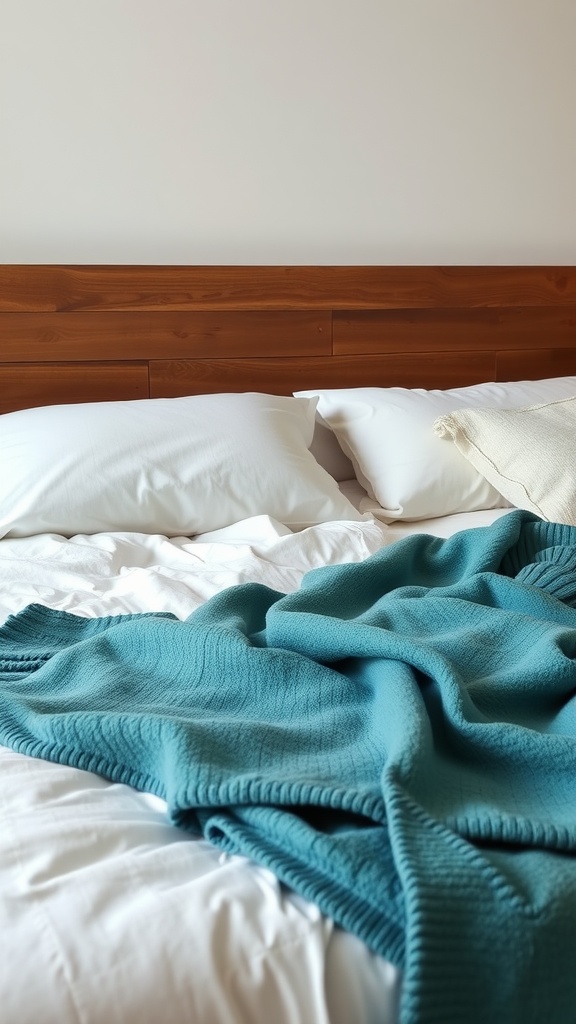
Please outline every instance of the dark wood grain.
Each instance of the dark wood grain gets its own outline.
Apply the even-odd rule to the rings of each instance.
[[[190,394],[235,391],[258,391],[267,393],[290,394],[295,390],[319,388],[339,388],[365,386],[383,387],[396,386],[435,388],[460,386],[495,379],[494,353],[473,353],[456,362],[451,353],[424,353],[416,359],[410,354],[365,357],[359,360],[351,356],[302,359],[271,359],[156,361],[150,362],[150,392],[152,397],[166,397]]]
[[[147,397],[149,392],[147,363],[117,363],[95,364],[0,364],[0,413],[11,412],[22,408],[53,404],[139,399]]]
[[[505,351],[497,353],[496,364],[496,379],[501,381],[525,379],[545,379],[559,376],[576,375],[576,349],[554,349],[546,348],[540,351],[533,349],[527,350]]]
[[[576,306],[524,307],[495,309],[479,308],[467,309],[350,311],[334,313],[333,328],[333,349],[335,354],[372,354],[399,351],[421,352],[439,350],[461,351],[544,348],[576,348],[576,310]]]
[[[154,310],[233,309],[378,309],[571,305],[576,302],[576,268],[556,266],[525,267],[337,266],[41,266],[0,265],[0,311]]]
[[[4,266],[0,268],[0,406],[4,410],[37,403],[99,400],[221,391],[258,390],[288,394],[304,388],[367,386],[448,387],[492,379],[515,379],[576,373],[576,267],[302,267]]]
[[[183,312],[168,309],[160,312],[0,313],[1,360],[6,361],[34,361],[114,359],[124,360],[202,356],[322,355],[331,353],[331,314],[323,311],[237,311],[213,311]]]

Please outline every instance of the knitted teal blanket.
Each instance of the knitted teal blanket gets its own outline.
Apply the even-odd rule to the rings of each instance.
[[[0,632],[0,742],[25,753],[84,768],[166,798],[175,824],[204,834],[224,850],[240,852],[271,868],[285,882],[404,970],[400,1020],[442,1024],[574,1022],[576,1003],[576,528],[541,522],[528,513],[512,512],[490,528],[467,531],[445,541],[421,535],[407,539],[360,563],[315,570],[306,577],[299,592],[286,596],[254,583],[219,594],[183,622],[160,614],[86,619],[34,605],[8,620]]]

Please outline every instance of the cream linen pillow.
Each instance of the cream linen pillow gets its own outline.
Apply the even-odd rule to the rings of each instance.
[[[214,530],[257,515],[268,515],[294,530],[330,520],[358,520],[362,518],[309,450],[314,433],[316,400],[247,393],[32,408],[0,416],[0,536],[22,537],[46,532],[66,535],[127,531],[184,536]]]
[[[568,399],[526,408],[509,410],[487,409],[463,409],[437,419],[434,425],[436,436],[453,440],[459,452],[502,494],[515,506],[532,511],[546,520],[576,525],[576,396]]]

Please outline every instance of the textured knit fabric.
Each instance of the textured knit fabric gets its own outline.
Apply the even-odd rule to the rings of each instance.
[[[176,824],[203,833],[225,850],[244,853],[274,870],[279,877],[404,970],[401,1010],[402,1024],[574,1021],[576,1003],[576,661],[576,528],[540,522],[530,513],[512,512],[489,528],[467,531],[447,540],[414,535],[361,563],[312,571],[296,594],[283,596],[255,583],[224,591],[182,622],[165,615],[141,615],[86,619],[32,605],[0,629],[0,741],[22,752],[88,769],[165,797]]]
[[[516,507],[529,510],[548,520],[576,525],[576,503],[574,441],[576,426],[576,396],[526,408],[495,409],[460,409],[435,421],[434,430],[441,438],[451,438],[459,451],[492,486]]]

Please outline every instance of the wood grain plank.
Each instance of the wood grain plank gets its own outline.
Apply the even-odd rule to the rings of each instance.
[[[388,310],[335,312],[333,319],[333,347],[335,354],[374,354],[398,351],[473,350],[524,349],[549,347],[554,348],[576,348],[576,305],[565,307],[536,308],[526,307],[495,309]]]
[[[0,358],[4,361],[34,361],[116,359],[126,360],[160,358],[308,355],[330,354],[331,348],[331,313],[320,311],[235,311],[181,311],[165,310],[158,312],[0,313]]]
[[[190,394],[236,391],[258,391],[266,393],[289,394],[300,389],[371,386],[378,387],[397,386],[435,388],[455,387],[495,379],[494,353],[474,352],[455,360],[452,353],[424,353],[415,358],[413,354],[368,356],[359,360],[351,356],[338,356],[322,358],[150,361],[150,397],[169,397]]]
[[[545,350],[522,350],[498,352],[496,356],[496,380],[507,381],[523,379],[543,379],[568,375],[576,375],[576,348],[572,349],[563,348],[559,349],[546,348]]]
[[[144,363],[118,363],[95,364],[0,364],[0,414],[28,407],[55,404],[123,400],[147,398],[149,393],[148,380],[148,365]]]
[[[227,309],[340,309],[498,307],[568,305],[576,301],[576,266],[468,266],[136,266],[0,265],[0,311],[154,310]]]

